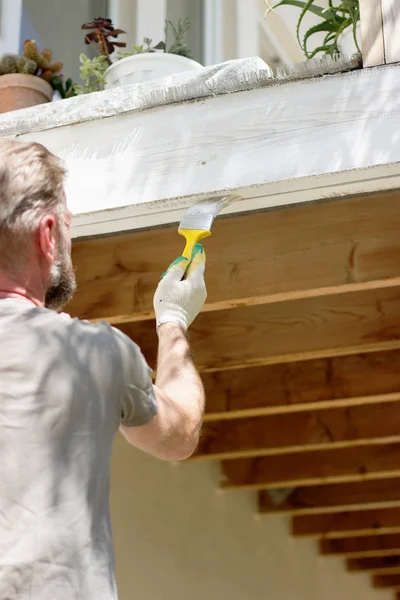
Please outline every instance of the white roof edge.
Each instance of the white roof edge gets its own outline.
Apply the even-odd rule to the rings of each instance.
[[[185,208],[203,197],[238,192],[244,200],[231,206],[226,213],[258,210],[297,203],[400,188],[400,67],[390,65],[376,69],[365,69],[346,74],[294,82],[237,93],[223,94],[204,99],[200,102],[185,102],[159,107],[151,111],[129,112],[67,126],[22,135],[22,139],[41,142],[66,161],[69,172],[67,195],[73,215],[73,237],[91,236],[178,222]]]
[[[128,113],[146,110],[165,105],[185,102],[285,83],[285,78],[275,78],[271,69],[260,57],[250,57],[229,61],[194,71],[189,71],[155,80],[90,94],[82,95],[59,102],[55,102],[0,115],[0,136],[16,136]],[[334,61],[329,57],[317,57],[298,68],[298,72],[291,72],[291,78],[302,79],[311,77],[322,72],[337,73],[359,68],[360,60],[357,56],[349,58],[343,57]]]
[[[341,172],[327,179],[324,175],[241,189],[229,189],[229,193],[238,194],[242,199],[232,204],[220,214],[225,216],[268,209],[324,200],[326,201],[371,193],[400,190],[400,163],[359,170]],[[196,202],[209,196],[226,194],[228,190],[216,190],[211,194],[204,194],[183,198],[156,202],[151,205],[134,205],[75,215],[72,224],[72,238],[79,238],[96,236],[179,223],[185,210]]]

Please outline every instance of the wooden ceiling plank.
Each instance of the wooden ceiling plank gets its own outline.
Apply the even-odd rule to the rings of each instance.
[[[392,588],[396,591],[400,591],[400,574],[396,575],[377,575],[373,577],[373,587],[378,588]]]
[[[207,399],[205,421],[241,418],[274,414],[279,414],[339,406],[347,406],[384,401],[400,400],[400,350],[313,360],[212,373],[204,373],[203,380]]]
[[[353,536],[362,537],[367,536],[400,534],[400,507],[386,508],[368,509],[356,511],[339,511],[332,513],[302,515],[294,516],[292,520],[292,532],[294,536],[303,537],[316,537],[329,539],[338,538],[355,537]]]
[[[376,557],[372,557],[352,559],[348,559],[346,562],[347,569],[352,572],[359,571],[366,571],[372,574],[382,575],[387,574],[400,574],[400,553],[399,555]]]
[[[230,421],[221,421],[204,424],[198,448],[191,460],[202,459],[224,459],[274,455],[330,449],[400,442],[400,403],[395,402],[318,411],[313,411],[284,415],[276,415]]]
[[[283,502],[275,504],[273,497],[266,491],[259,491],[259,509],[261,513],[268,514],[282,513],[297,514],[318,514],[340,510],[356,510],[366,508],[400,506],[400,478],[393,479],[337,484],[330,484],[311,487],[299,487],[294,489]]]
[[[286,487],[313,486],[324,484],[354,482],[400,477],[400,443],[384,445],[364,446],[350,448],[287,454],[280,456],[269,456],[223,461],[221,466],[222,470],[221,488],[233,490],[242,489],[270,489]]]
[[[267,306],[242,307],[221,312],[203,313],[196,320],[191,328],[191,342],[196,362],[200,370],[209,372],[268,364],[323,357],[392,349],[400,347],[400,314],[398,308],[400,300],[400,287],[321,298],[307,299]],[[157,338],[154,323],[150,321],[120,325],[123,331],[139,344],[151,365],[155,366],[157,351]]]
[[[398,278],[400,213],[397,209],[400,192],[391,192],[347,199],[326,203],[294,206],[291,210],[283,209],[220,219],[215,223],[212,237],[206,242],[208,299],[205,310],[212,311],[238,306],[287,301],[320,295],[327,295],[396,284],[386,280]],[[67,309],[74,316],[91,319],[106,319],[113,323],[150,319],[153,314],[153,295],[161,274],[168,263],[181,253],[183,241],[177,234],[175,225],[161,228],[73,242],[73,261],[77,268],[78,292]]]
[[[319,550],[322,555],[329,555],[342,556],[350,558],[360,558],[394,556],[400,556],[400,534],[390,534],[388,535],[383,535],[365,536],[349,538],[321,539],[319,543]]]

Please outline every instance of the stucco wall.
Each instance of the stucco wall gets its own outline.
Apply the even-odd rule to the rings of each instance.
[[[372,589],[367,576],[346,573],[341,559],[319,557],[314,540],[295,540],[289,536],[289,519],[282,517],[256,516],[256,494],[245,492],[222,492],[217,489],[218,467],[210,463],[170,464],[155,460],[139,453],[119,437],[116,442],[113,460],[111,504],[116,551],[117,572],[120,600],[324,600],[389,600],[394,596],[389,592],[377,592]]]

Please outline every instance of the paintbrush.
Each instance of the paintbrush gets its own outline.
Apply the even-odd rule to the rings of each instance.
[[[178,233],[186,238],[186,245],[182,256],[186,258],[190,261],[192,256],[195,245],[202,239],[210,235],[213,222],[217,215],[227,206],[236,201],[242,198],[237,195],[227,195],[225,196],[215,196],[199,202],[187,209],[179,226]]]

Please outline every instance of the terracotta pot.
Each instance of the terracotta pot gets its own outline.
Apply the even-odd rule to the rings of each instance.
[[[53,95],[53,90],[50,84],[39,77],[31,75],[19,74],[0,75],[0,113],[4,113],[10,111],[25,108],[44,103],[50,102]]]

